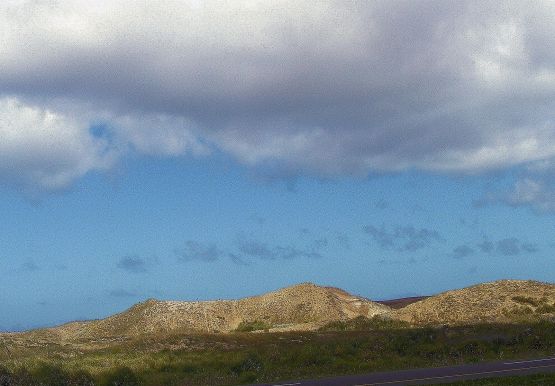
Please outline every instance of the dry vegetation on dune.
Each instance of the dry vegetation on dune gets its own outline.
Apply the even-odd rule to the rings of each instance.
[[[227,300],[191,302],[148,300],[138,304],[125,311],[102,320],[71,323],[47,330],[52,335],[63,341],[91,340],[102,341],[109,341],[117,337],[130,337],[147,334],[175,332],[206,333],[231,332],[242,326],[253,324],[263,326],[267,330],[313,330],[331,321],[346,320],[359,316],[370,317],[389,312],[390,308],[361,297],[356,297],[340,289],[318,286],[308,282],[265,294],[238,300]]]
[[[303,331],[316,330],[331,322],[345,322],[359,317],[370,318],[378,316],[383,319],[396,320],[417,326],[450,324],[455,325],[528,321],[555,318],[555,285],[531,281],[504,280],[446,292],[420,300],[410,299],[403,304],[392,304],[393,308],[348,293],[340,289],[305,283],[257,296],[234,300],[222,300],[197,302],[148,300],[137,304],[123,312],[101,320],[68,323],[57,327],[10,335],[10,341],[32,342],[38,346],[51,342],[62,345],[83,342],[100,347],[127,340],[141,335],[175,333],[193,334],[204,333],[227,333],[235,331]]]
[[[448,291],[412,304],[391,313],[392,318],[403,320],[415,325],[460,324],[473,324],[499,322],[514,322],[553,318],[555,314],[555,285],[534,281],[506,280],[493,282],[481,284],[458,290]]]

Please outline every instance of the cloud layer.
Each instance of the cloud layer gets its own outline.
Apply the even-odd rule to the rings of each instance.
[[[114,160],[114,155],[107,143],[103,139],[95,138],[88,130],[88,126],[77,119],[34,106],[26,105],[13,98],[1,98],[0,103],[0,179],[30,188],[58,189],[64,187],[73,180],[92,170],[98,170],[105,169],[111,166]]]
[[[89,171],[105,169],[125,151],[172,156],[186,153],[207,154],[212,147],[227,152],[243,163],[256,168],[325,175],[361,174],[397,171],[412,168],[431,171],[475,173],[555,157],[555,6],[554,2],[490,1],[263,2],[175,1],[20,1],[3,2],[0,6],[0,135],[0,162],[0,179],[50,189],[62,187]],[[110,135],[99,137],[90,133],[90,125],[102,120]]]
[[[388,230],[383,224],[380,229],[372,225],[363,226],[363,231],[369,235],[382,249],[394,249],[398,251],[404,251],[413,252],[431,246],[433,243],[443,241],[443,239],[438,231],[425,228],[416,228],[412,225],[402,226],[398,226],[390,230]]]
[[[124,270],[131,273],[143,273],[147,272],[147,265],[146,261],[142,258],[138,256],[134,256],[130,255],[131,256],[126,256],[120,259],[117,264],[117,268]]]

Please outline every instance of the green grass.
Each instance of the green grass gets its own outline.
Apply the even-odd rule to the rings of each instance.
[[[539,374],[536,375],[508,377],[485,379],[479,380],[458,382],[446,384],[444,386],[519,386],[551,386],[555,385],[555,374]]]
[[[361,316],[345,321],[335,321],[327,324],[319,329],[321,331],[352,331],[375,330],[390,330],[408,328],[410,325],[406,322],[391,319],[387,319],[380,316],[375,316],[371,318],[367,318],[363,316]]]
[[[265,322],[261,321],[252,321],[248,322],[242,321],[236,329],[235,331],[238,332],[248,332],[266,330],[264,331],[269,330],[272,326],[269,324]]]
[[[487,325],[434,328],[394,328],[382,325],[383,321],[356,320],[351,323],[327,325],[322,331],[279,333],[244,333],[201,335],[176,334],[144,337],[139,339],[102,345],[85,342],[77,346],[66,346],[47,342],[31,347],[12,344],[9,355],[0,349],[0,362],[11,373],[23,368],[33,376],[45,365],[55,367],[67,374],[74,374],[80,371],[91,375],[95,385],[103,385],[115,373],[135,376],[138,384],[147,386],[208,385],[229,385],[272,382],[283,380],[320,377],[388,370],[450,365],[474,362],[550,356],[555,352],[555,324],[547,322],[515,325]]]

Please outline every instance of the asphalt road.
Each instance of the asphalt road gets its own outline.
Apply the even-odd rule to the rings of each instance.
[[[284,382],[271,384],[255,385],[256,386],[374,386],[397,385],[425,385],[474,379],[518,375],[525,375],[537,373],[555,372],[555,357],[541,359],[473,364],[447,367],[372,373],[364,375],[346,376],[314,380],[305,380]]]

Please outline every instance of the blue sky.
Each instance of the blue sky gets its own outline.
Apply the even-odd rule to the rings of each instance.
[[[320,179],[304,177],[293,180],[262,180],[223,156],[216,156],[209,161],[184,158],[165,160],[144,159],[131,161],[116,175],[89,175],[67,190],[31,199],[6,188],[1,192],[2,232],[0,238],[2,265],[2,325],[4,329],[25,328],[75,319],[106,316],[148,297],[187,300],[242,297],[305,281],[336,286],[376,299],[433,293],[478,282],[503,278],[518,278],[551,281],[554,273],[552,261],[555,239],[546,229],[553,229],[553,215],[537,214],[527,208],[514,208],[504,205],[479,207],[474,203],[493,185],[503,185],[511,174],[451,178],[425,173],[412,172],[363,178]],[[493,243],[495,250],[485,252],[479,247],[486,240]],[[465,246],[463,256],[456,255],[456,247]]]
[[[376,300],[430,293],[507,277],[553,281],[555,186],[555,5],[551,2],[492,1],[258,2],[179,1],[153,2],[108,2],[11,0],[0,5],[0,243],[0,330],[17,330],[74,320],[104,317],[147,298],[188,300],[243,297],[306,281],[336,286]]]

